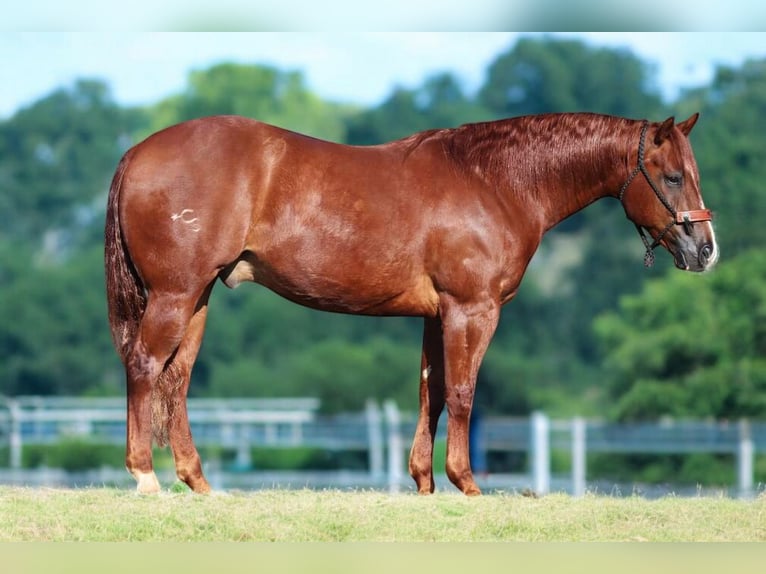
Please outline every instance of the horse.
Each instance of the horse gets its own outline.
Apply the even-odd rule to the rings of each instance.
[[[660,123],[584,112],[527,116],[425,131],[380,145],[352,146],[329,142],[239,116],[213,116],[186,121],[155,133],[125,152],[114,174],[107,202],[105,233],[105,265],[109,320],[113,341],[127,373],[127,467],[142,494],[161,490],[152,464],[152,439],[160,446],[170,445],[178,478],[199,494],[210,492],[189,427],[186,402],[192,368],[202,341],[210,293],[218,279],[231,289],[246,281],[258,283],[298,304],[323,311],[376,316],[420,316],[424,320],[419,390],[419,415],[409,457],[409,471],[421,495],[434,492],[433,447],[439,416],[447,409],[446,475],[466,495],[481,494],[470,469],[468,431],[477,373],[497,325],[501,306],[512,299],[546,230],[600,198],[617,197],[646,246],[645,264],[651,265],[656,246],[667,248],[679,269],[698,272],[712,268],[719,256],[710,212],[703,203],[697,166],[688,138],[699,114],[677,124],[672,116]]]

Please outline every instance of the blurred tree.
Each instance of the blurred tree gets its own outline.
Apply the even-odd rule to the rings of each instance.
[[[766,228],[757,222],[766,221],[766,196],[763,192],[763,182],[766,178],[766,148],[763,141],[762,122],[766,114],[766,59],[749,61],[739,68],[719,67],[711,86],[687,93],[677,106],[684,111],[702,110],[700,125],[692,132],[691,136],[698,162],[703,190],[707,204],[715,211],[718,236],[724,255],[731,256],[750,248],[766,245]]]
[[[555,40],[548,38],[522,38],[490,65],[486,82],[479,94],[479,100],[495,114],[504,117],[530,114],[571,111],[587,111],[641,118],[652,116],[662,109],[661,97],[651,82],[652,68],[627,50],[607,48],[594,48],[579,40]]]
[[[98,226],[112,173],[120,156],[132,142],[131,133],[141,125],[143,118],[140,112],[122,109],[112,101],[108,87],[102,82],[95,80],[78,80],[72,87],[59,89],[24,109],[0,125],[0,237],[27,241],[46,250],[50,256],[61,257],[65,251],[82,242],[82,230]]]
[[[364,111],[348,118],[346,143],[357,145],[373,145],[390,141],[429,129],[454,127],[463,123],[484,121],[491,118],[491,113],[466,95],[458,80],[452,74],[442,73],[428,78],[421,87],[413,90],[398,87],[379,107]]]
[[[293,71],[282,71],[272,67],[246,64],[222,63],[207,69],[190,72],[187,88],[182,94],[163,100],[151,110],[152,120],[147,134],[185,120],[211,115],[228,114],[241,115],[332,141],[342,141],[344,134],[342,119],[346,112],[345,107],[323,101],[307,88],[302,73]]]
[[[393,399],[403,408],[414,410],[417,404],[419,349],[414,346],[405,346],[394,342],[384,333],[374,338],[360,342],[331,337],[318,340],[309,345],[285,349],[283,353],[267,360],[249,357],[239,358],[230,362],[215,362],[210,377],[210,383],[204,394],[211,396],[241,396],[272,397],[317,396],[321,398],[321,410],[326,413],[361,410],[369,397],[380,400]]]
[[[114,384],[111,393],[118,390],[113,353],[105,317],[102,252],[104,200],[115,165],[132,140],[131,133],[141,125],[144,116],[139,111],[122,109],[112,101],[107,85],[97,80],[80,80],[45,97],[0,124],[0,350],[0,394],[76,394],[91,392],[103,385]]]
[[[214,291],[206,336],[197,364],[190,392],[194,395],[231,396],[299,396],[320,394],[325,411],[334,411],[344,408],[351,410],[361,409],[367,397],[407,399],[400,404],[410,404],[417,399],[421,320],[412,318],[391,318],[361,317],[315,311],[292,303],[257,285],[247,285],[233,292],[219,287]]]
[[[766,251],[754,250],[722,263],[716,271],[701,277],[677,273],[668,274],[666,278],[649,282],[640,294],[621,298],[618,312],[608,312],[598,318],[595,324],[598,336],[608,351],[605,366],[609,375],[608,393],[615,406],[613,415],[620,420],[652,419],[665,415],[694,418],[707,417],[722,419],[766,416]]]
[[[70,258],[65,265],[30,265],[25,272],[3,287],[0,304],[0,395],[35,394],[47,395],[54,394],[75,395],[101,392],[120,393],[121,383],[118,367],[119,363],[113,350],[105,313],[105,295],[103,282],[102,249],[92,245],[88,250]]]
[[[561,233],[562,237],[581,238],[581,260],[578,264],[562,270],[562,280],[572,287],[555,304],[562,308],[557,322],[569,335],[567,344],[574,347],[576,358],[586,364],[598,367],[603,359],[604,350],[599,344],[591,327],[594,317],[607,310],[614,309],[622,296],[639,292],[646,281],[662,277],[668,272],[675,273],[672,257],[663,248],[658,248],[654,266],[646,269],[642,262],[645,249],[619,202],[607,198],[587,208],[583,215],[588,224],[578,233]]]

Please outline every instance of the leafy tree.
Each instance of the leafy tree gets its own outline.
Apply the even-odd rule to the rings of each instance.
[[[379,107],[364,111],[350,118],[347,123],[347,143],[359,145],[372,145],[394,140],[426,129],[454,127],[463,123],[483,121],[491,118],[489,111],[479,105],[466,95],[458,80],[452,74],[444,73],[429,77],[420,88],[412,90],[398,87]]]
[[[406,399],[402,404],[409,404],[417,398],[420,332],[421,322],[417,319],[360,317],[316,311],[294,304],[256,285],[247,285],[233,292],[218,287],[211,298],[211,310],[206,336],[195,370],[191,393],[196,395],[229,396],[300,396],[320,394],[324,408],[328,411],[361,409],[367,397]]]
[[[396,343],[386,336],[379,336],[368,341],[356,342],[338,338],[329,338],[301,347],[291,349],[268,363],[260,359],[246,358],[226,363],[214,362],[207,394],[214,396],[319,396],[323,412],[356,411],[362,409],[368,397],[380,400],[394,399],[405,408],[415,409],[417,403],[419,348]]]
[[[228,114],[237,114],[333,141],[340,141],[344,135],[342,120],[345,111],[343,107],[325,102],[307,89],[302,73],[293,71],[285,72],[272,67],[246,64],[222,63],[207,69],[190,72],[187,89],[181,94],[164,100],[155,106],[152,112],[152,121],[147,134],[185,120],[211,115]]]
[[[120,156],[131,143],[130,133],[143,121],[141,114],[131,110],[123,110],[112,101],[108,87],[102,82],[95,80],[79,80],[71,88],[61,88],[19,112],[0,125],[0,236],[35,243],[60,257],[62,250],[74,248],[80,238],[81,231],[98,219],[112,173]]]
[[[582,254],[580,263],[562,271],[564,279],[572,288],[558,304],[562,309],[557,321],[569,333],[568,344],[575,347],[578,360],[598,368],[603,357],[604,350],[595,337],[591,325],[596,316],[608,310],[615,309],[621,297],[638,292],[647,280],[655,279],[665,276],[668,272],[675,273],[672,257],[662,248],[658,248],[655,264],[650,268],[645,268],[642,262],[645,249],[632,224],[626,218],[622,207],[616,200],[604,199],[586,209],[582,219],[586,220],[583,228],[575,234],[570,232],[561,233],[565,237],[580,237]]]
[[[766,251],[757,249],[720,264],[719,269],[702,277],[673,273],[663,279],[649,282],[641,293],[621,299],[618,312],[605,313],[596,320],[595,329],[608,352],[605,367],[609,375],[608,393],[615,405],[614,416],[620,420],[652,419],[665,415],[694,418],[707,417],[719,419],[766,416],[766,258]]]
[[[763,182],[766,177],[766,148],[763,144],[762,119],[766,114],[766,59],[749,61],[739,68],[719,67],[711,86],[688,93],[678,106],[685,110],[694,107],[702,110],[700,126],[691,135],[699,166],[703,190],[707,204],[715,211],[717,231],[723,252],[729,257],[748,249],[766,244],[766,230],[758,222],[766,220],[766,196],[763,192]]]
[[[489,67],[487,80],[479,94],[479,100],[494,113],[504,117],[539,113],[573,111],[588,111],[635,117],[647,117],[662,109],[661,98],[650,81],[651,68],[627,50],[591,47],[579,40],[553,40],[549,38],[522,38],[509,50],[497,58]]]
[[[285,380],[301,388],[305,395],[308,387],[322,398],[322,409],[326,412],[353,411],[362,409],[367,398],[375,398],[379,400],[394,399],[402,408],[414,410],[417,404],[420,351],[418,347],[400,345],[387,338],[377,337],[363,343],[351,343],[345,340],[331,339],[312,345],[296,355],[286,366]]]
[[[0,125],[0,265],[0,394],[76,394],[93,392],[102,385],[117,384],[114,374],[114,359],[105,318],[103,279],[103,204],[112,172],[122,152],[131,144],[131,132],[142,123],[142,113],[121,108],[112,101],[107,85],[97,80],[80,80],[39,100]]]
[[[117,374],[118,361],[113,350],[106,320],[101,247],[91,247],[88,251],[70,259],[65,265],[30,265],[27,272],[2,289],[3,293],[0,302],[0,394],[12,395],[23,394],[54,394],[75,395],[102,392],[119,393],[121,379]]]

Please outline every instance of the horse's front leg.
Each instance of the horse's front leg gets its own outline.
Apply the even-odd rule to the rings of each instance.
[[[419,494],[431,494],[435,488],[433,473],[433,450],[438,421],[445,403],[444,384],[444,351],[442,339],[442,327],[440,318],[425,318],[424,327],[420,381],[420,405],[419,416],[409,460],[409,471],[416,483]]]
[[[477,376],[483,358],[498,323],[500,306],[494,300],[465,303],[460,303],[446,298],[442,307],[443,337],[445,353],[445,396],[448,414],[446,470],[449,480],[466,495],[477,495],[481,493],[474,480],[470,465],[469,450],[469,422],[473,401]]]

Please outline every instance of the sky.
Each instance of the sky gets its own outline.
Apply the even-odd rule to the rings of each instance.
[[[234,33],[70,32],[4,32],[0,33],[0,118],[10,117],[16,110],[79,78],[99,78],[107,81],[117,102],[123,105],[149,104],[184,90],[189,71],[224,61],[264,64],[303,72],[309,88],[325,99],[374,106],[386,98],[395,86],[416,87],[435,72],[451,71],[473,92],[482,84],[488,65],[522,36],[540,35],[528,32],[424,33],[273,32]],[[737,66],[749,58],[766,58],[766,33],[656,32],[568,32],[545,34],[554,37],[579,38],[595,46],[627,48],[644,61],[656,67],[661,92],[668,101],[676,97],[682,89],[709,83],[718,64]]]

